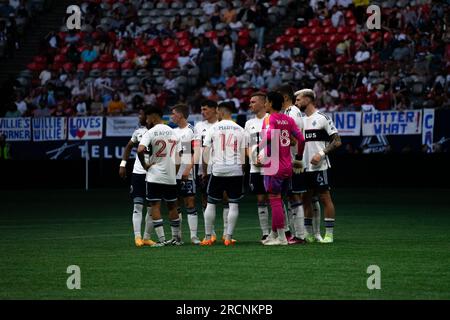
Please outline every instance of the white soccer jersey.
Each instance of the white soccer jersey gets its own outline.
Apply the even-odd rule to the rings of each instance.
[[[194,130],[196,134],[195,139],[196,140],[200,141],[200,155],[199,164],[200,168],[202,167],[204,140],[206,133],[213,125],[217,123],[217,121],[213,123],[211,123],[206,120],[196,123]],[[208,163],[207,174],[211,174],[211,165],[209,164]],[[202,170],[200,169],[199,171],[201,174]]]
[[[249,149],[250,157],[250,163],[251,167],[250,169],[250,173],[261,173],[261,168],[254,165],[256,157],[259,153],[259,143],[262,141],[261,132],[264,120],[267,114],[263,118],[259,119],[256,117],[247,121],[244,129],[247,137],[246,137]]]
[[[181,145],[177,136],[172,128],[164,124],[158,124],[146,132],[142,138],[140,145],[143,145],[151,150],[151,153],[149,163],[153,164],[147,172],[146,181],[153,183],[172,185],[176,185],[176,167],[175,154],[181,150]]]
[[[212,166],[212,174],[215,176],[239,176],[243,175],[242,165],[245,158],[244,155],[246,143],[246,136],[243,128],[230,120],[223,120],[213,125],[209,130],[208,130],[204,140],[205,147],[211,147],[211,157],[209,162]]]
[[[327,147],[329,143],[331,135],[338,133],[338,132],[331,118],[322,112],[317,111],[309,117],[304,117],[305,143],[304,158],[306,165],[306,171],[320,171],[328,169],[331,166],[327,155],[322,159],[318,165],[312,165],[311,160],[314,155]]]
[[[195,138],[195,131],[194,127],[189,123],[185,128],[180,128],[178,127],[174,129],[175,132],[180,141],[181,145],[182,154],[180,167],[177,174],[176,178],[181,179],[184,171],[188,165],[192,160],[192,154],[193,148],[192,143]],[[194,176],[193,172],[194,170],[193,168],[189,175],[188,179],[193,181]]]
[[[296,123],[299,130],[304,134],[304,118],[300,110],[297,106],[293,105],[285,109],[283,113],[289,116],[294,119],[295,123]],[[292,159],[294,159],[298,149],[297,146],[293,146],[292,145],[291,150]]]
[[[135,145],[139,144],[143,136],[148,130],[145,126],[143,126],[135,130],[131,138],[131,142]],[[136,155],[135,163],[134,161],[133,173],[136,174],[146,174],[147,172],[142,166],[140,161]],[[149,155],[145,154],[145,160],[149,162]]]

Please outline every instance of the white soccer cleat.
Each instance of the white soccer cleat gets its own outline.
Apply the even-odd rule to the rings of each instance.
[[[320,233],[316,234],[315,233],[314,237],[316,241],[320,243],[321,241],[322,243],[323,239],[321,235],[320,234]]]
[[[264,244],[269,241],[274,240],[278,237],[277,233],[272,231],[271,231],[269,235],[268,235],[266,239],[261,241],[262,243],[263,244]]]
[[[191,243],[194,245],[200,245],[201,242],[198,237],[192,237],[191,239]]]
[[[268,246],[283,245],[288,245],[288,241],[286,239],[282,240],[278,237],[274,239],[272,239],[264,243],[264,245]]]

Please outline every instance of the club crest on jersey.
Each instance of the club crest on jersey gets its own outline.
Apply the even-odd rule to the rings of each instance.
[[[314,126],[315,127],[317,123],[315,120],[312,122],[313,127]]]

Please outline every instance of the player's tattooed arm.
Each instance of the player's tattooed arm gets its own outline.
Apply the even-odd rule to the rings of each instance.
[[[134,146],[134,143],[130,140],[125,148],[122,159],[122,161],[128,161],[129,157],[130,157],[131,151]],[[126,177],[126,167],[121,165],[119,169],[119,176],[123,179],[127,178]]]
[[[339,134],[336,133],[331,136],[331,139],[329,145],[322,151],[326,154],[328,154],[338,148],[342,145],[341,139],[339,135]]]
[[[147,170],[152,166],[145,162],[145,155],[146,147],[143,145],[139,145],[138,147],[137,154],[138,158],[141,163],[142,167],[146,170]]]

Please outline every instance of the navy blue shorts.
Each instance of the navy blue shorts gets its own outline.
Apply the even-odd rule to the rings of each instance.
[[[147,195],[146,199],[151,202],[160,201],[172,202],[177,201],[178,198],[177,185],[172,185],[162,184],[147,182]]]
[[[192,180],[186,180],[188,181],[181,180],[177,180],[177,182],[178,196],[183,198],[195,196],[196,192],[196,186],[194,181]]]
[[[267,192],[268,193],[275,194],[279,194],[286,195],[291,188],[291,177],[281,178],[283,177],[268,176],[264,176],[264,185]]]
[[[264,184],[264,176],[259,173],[250,173],[250,179],[249,183],[250,189],[252,193],[258,195],[267,193]]]
[[[292,177],[291,193],[296,194],[298,194],[303,193],[307,191],[306,178],[306,177],[305,173],[296,174],[294,173]]]
[[[316,171],[304,172],[305,176],[306,186],[308,190],[329,190],[331,189],[329,183],[328,175],[328,171],[326,170],[322,170],[324,171]]]
[[[217,176],[211,175],[208,184],[207,192],[208,196],[208,202],[215,204],[221,202],[223,198],[223,193],[226,192],[230,203],[238,203],[243,197],[243,176],[237,176],[227,177]]]
[[[134,203],[139,204],[144,204],[144,202],[146,195],[146,174],[137,174],[133,173],[131,178],[130,195],[133,200]]]

